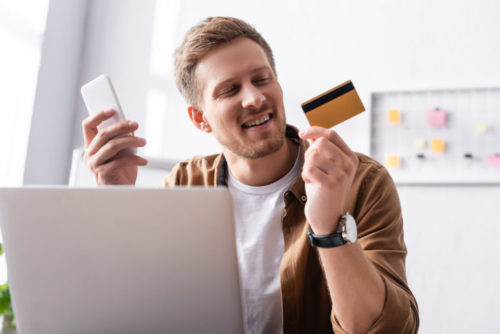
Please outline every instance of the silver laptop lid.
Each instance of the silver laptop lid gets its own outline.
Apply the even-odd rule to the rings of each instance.
[[[125,187],[91,189],[57,188],[0,188],[0,221],[5,250],[14,311],[20,334],[112,333],[243,333],[243,327],[231,198],[227,189],[176,188],[172,189],[141,189]]]

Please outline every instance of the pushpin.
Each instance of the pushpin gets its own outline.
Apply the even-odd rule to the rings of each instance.
[[[392,124],[397,124],[401,123],[401,113],[399,109],[390,109],[388,112],[388,122]]]
[[[465,159],[469,159],[472,160],[473,158],[473,154],[471,153],[465,153],[464,156]]]
[[[483,133],[483,134],[487,132],[488,128],[487,124],[485,123],[479,123],[476,125],[476,129],[479,133]]]
[[[414,146],[419,149],[423,149],[425,146],[426,142],[425,140],[421,138],[416,138],[414,142]]]
[[[416,157],[420,160],[425,160],[425,155],[422,153],[418,153]]]

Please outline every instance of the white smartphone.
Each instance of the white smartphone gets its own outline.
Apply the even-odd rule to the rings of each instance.
[[[103,110],[107,110],[112,109],[116,111],[112,118],[106,120],[99,125],[98,129],[104,128],[115,123],[125,121],[126,119],[119,102],[110,78],[105,74],[101,74],[101,75],[81,87],[81,93],[89,114],[93,115]],[[130,150],[135,154],[137,151],[136,147]]]
[[[93,115],[103,110],[114,109],[115,113],[112,118],[109,119],[100,124],[99,128],[103,128],[108,126],[117,122],[125,121],[126,120],[114,89],[110,78],[105,73],[96,78],[81,87],[81,93],[89,114]]]

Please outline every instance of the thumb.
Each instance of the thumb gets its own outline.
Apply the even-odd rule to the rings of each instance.
[[[104,121],[112,117],[115,113],[115,111],[111,109],[104,111],[104,110],[90,116],[82,121],[82,132],[83,132],[85,148],[89,148],[88,147],[97,134],[98,130],[98,126]]]

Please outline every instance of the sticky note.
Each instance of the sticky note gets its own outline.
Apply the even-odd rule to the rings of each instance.
[[[418,138],[414,140],[414,146],[419,149],[423,149],[425,147],[426,143],[426,141],[425,140],[421,138]]]
[[[392,168],[399,168],[400,166],[400,160],[399,155],[395,154],[388,154],[386,157],[386,166]]]
[[[488,129],[488,127],[486,123],[478,123],[476,126],[476,128],[477,132],[482,133],[486,133]]]
[[[500,167],[500,154],[492,154],[494,155],[490,155],[488,159],[488,164],[491,166],[496,167]]]
[[[389,123],[393,124],[397,124],[401,123],[401,114],[399,109],[390,109],[387,114],[388,118],[387,118]]]
[[[431,140],[431,151],[434,153],[443,153],[445,150],[445,142],[443,139],[437,138],[435,138]]]
[[[434,127],[445,127],[447,122],[447,117],[446,112],[442,109],[438,108],[434,108],[436,109],[429,110],[427,114],[427,122],[429,126]]]
[[[301,106],[310,124],[327,128],[329,128],[342,122],[366,110],[365,109],[351,81],[348,81],[301,104]]]

